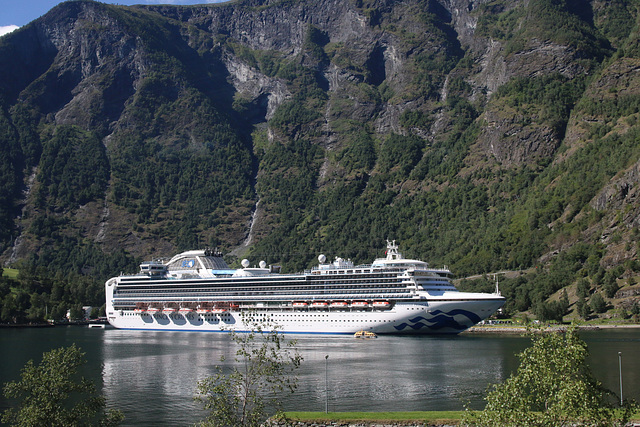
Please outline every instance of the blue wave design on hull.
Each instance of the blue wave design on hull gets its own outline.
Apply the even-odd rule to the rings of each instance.
[[[459,309],[455,309],[448,312],[444,312],[440,310],[436,310],[432,313],[436,316],[428,319],[423,316],[419,316],[409,319],[409,323],[403,323],[394,327],[396,330],[401,331],[409,328],[415,331],[425,328],[435,331],[439,331],[445,328],[461,331],[467,329],[469,326],[461,324],[455,320],[453,316],[458,315],[462,315],[466,317],[475,324],[481,321],[480,317],[474,313],[466,310]]]

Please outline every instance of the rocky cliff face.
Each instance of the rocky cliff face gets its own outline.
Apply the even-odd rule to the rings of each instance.
[[[521,214],[518,201],[530,196],[531,229],[513,239],[527,239],[588,215],[590,208],[602,213],[608,223],[590,222],[583,235],[573,233],[571,241],[588,240],[610,228],[616,212],[625,212],[615,227],[636,228],[637,152],[632,147],[598,179],[590,182],[595,188],[576,198],[566,190],[553,201],[532,200],[580,173],[566,165],[594,141],[635,131],[637,90],[633,35],[611,25],[612,16],[629,23],[637,18],[625,2],[590,2],[588,10],[545,0],[490,1],[448,0],[350,0],[282,1],[252,0],[208,6],[113,6],[91,1],[65,2],[40,19],[0,40],[0,73],[3,176],[2,247],[5,262],[37,256],[53,260],[52,252],[71,253],[76,264],[117,249],[136,256],[168,255],[175,250],[211,244],[231,251],[249,240],[257,253],[310,251],[324,247],[336,249],[351,241],[367,248],[350,255],[368,258],[385,237],[404,238],[412,250],[452,264],[468,265],[485,244],[477,223],[490,223],[503,237]],[[553,238],[524,258],[513,254],[527,244],[514,243],[495,252],[491,263],[467,267],[476,270],[523,267],[555,248]],[[82,172],[93,138],[100,140],[109,171],[103,180]],[[468,198],[470,182],[482,195],[459,217],[460,204],[449,206],[446,214],[432,213],[453,201]],[[51,151],[60,129],[70,129],[75,150]],[[612,112],[590,107],[592,99],[610,101]],[[635,245],[616,252],[620,261],[635,255]],[[298,267],[315,255],[306,253],[291,265]],[[508,175],[524,185],[506,184]],[[441,236],[441,245],[432,242],[434,234]],[[76,255],[79,246],[91,256]]]

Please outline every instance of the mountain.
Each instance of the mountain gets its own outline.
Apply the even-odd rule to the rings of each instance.
[[[397,239],[406,255],[448,265],[460,277],[504,270],[534,273],[509,274],[504,287],[511,312],[545,306],[547,298],[565,287],[572,304],[601,291],[614,303],[629,308],[636,294],[639,211],[640,56],[637,25],[640,4],[633,0],[251,0],[200,6],[119,6],[79,0],[64,2],[25,27],[0,38],[0,254],[3,264],[35,267],[102,280],[134,265],[141,258],[169,256],[178,251],[211,245],[236,256],[282,264],[286,271],[309,267],[319,253],[368,262],[383,251],[385,239]],[[463,281],[462,287],[489,289],[491,283]],[[588,292],[577,292],[579,280],[587,280]]]

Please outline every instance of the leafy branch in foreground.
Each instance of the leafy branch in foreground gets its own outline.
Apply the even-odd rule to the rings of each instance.
[[[528,331],[533,344],[518,355],[522,361],[516,373],[511,375],[504,383],[496,385],[486,396],[487,405],[482,412],[466,412],[463,421],[463,425],[486,426],[587,426],[624,426],[636,407],[635,403],[629,402],[622,407],[615,407],[611,398],[614,394],[603,387],[601,383],[594,378],[586,362],[588,353],[586,343],[579,338],[575,326],[571,326],[566,331],[554,332],[539,330]]]
[[[12,381],[5,384],[4,389],[5,398],[20,400],[17,408],[7,409],[2,415],[2,422],[15,426],[83,426],[95,424],[105,426],[114,426],[120,424],[125,418],[120,410],[111,410],[104,412],[106,401],[104,397],[97,394],[93,382],[82,377],[78,378],[78,368],[85,363],[84,354],[75,344],[69,347],[56,349],[44,353],[40,364],[35,366],[31,359],[22,370],[20,381]]]
[[[285,391],[294,392],[297,386],[297,378],[293,373],[300,365],[302,358],[295,347],[296,340],[286,340],[285,336],[278,332],[278,327],[267,320],[258,320],[255,313],[243,314],[244,323],[250,325],[250,332],[244,333],[230,331],[232,341],[237,345],[235,364],[230,373],[226,374],[220,365],[216,367],[217,373],[198,382],[196,400],[202,403],[210,413],[200,425],[217,427],[230,426],[259,426],[266,418],[268,405],[278,413],[281,413],[280,394]]]

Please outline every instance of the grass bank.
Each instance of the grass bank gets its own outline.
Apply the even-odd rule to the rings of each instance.
[[[305,412],[286,412],[286,417],[292,420],[306,422],[326,423],[329,422],[366,422],[370,423],[390,421],[399,423],[408,422],[422,422],[434,424],[457,424],[464,414],[464,411],[413,411],[409,412]]]
[[[434,425],[458,425],[465,411],[413,411],[409,412],[327,412],[286,412],[285,416],[291,420],[318,424],[335,422],[364,423],[381,423],[390,422],[395,424],[412,423],[422,423]],[[640,422],[640,412],[632,416],[631,420],[634,424]]]
[[[19,271],[20,270],[9,268],[3,268],[3,276],[13,279],[16,279],[18,275]]]

